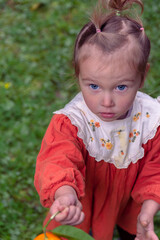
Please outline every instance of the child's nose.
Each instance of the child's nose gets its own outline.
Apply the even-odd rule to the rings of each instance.
[[[104,107],[112,107],[114,104],[113,97],[111,93],[106,93],[103,95],[102,104]]]

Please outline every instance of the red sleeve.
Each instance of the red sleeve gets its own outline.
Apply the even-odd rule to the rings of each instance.
[[[76,190],[78,197],[82,197],[84,194],[84,185],[85,169],[85,165],[82,153],[82,144],[80,140],[77,136],[77,128],[71,124],[70,120],[66,116],[62,115],[55,115],[52,119],[47,130],[42,142],[41,148],[37,158],[35,176],[34,183],[37,191],[40,197],[41,204],[45,207],[50,207],[54,200],[54,195],[56,190],[63,185],[70,185]]]
[[[138,203],[143,203],[144,200],[152,199],[153,200],[159,203],[160,203],[160,127],[159,127],[156,134],[154,138],[150,140],[143,146],[145,151],[145,155],[144,155],[143,159],[139,160],[140,162],[140,169],[136,183],[132,192],[132,196],[134,200]]]

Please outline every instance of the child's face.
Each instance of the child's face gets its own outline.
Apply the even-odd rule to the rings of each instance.
[[[142,87],[143,83],[141,75],[136,73],[127,63],[125,53],[122,52],[122,57],[120,58],[119,54],[115,52],[113,56],[103,54],[100,50],[92,46],[89,48],[93,48],[90,52],[87,58],[83,59],[80,63],[79,84],[85,101],[89,109],[95,114],[102,120],[108,122],[119,119],[125,118],[128,111],[131,107],[138,89]]]

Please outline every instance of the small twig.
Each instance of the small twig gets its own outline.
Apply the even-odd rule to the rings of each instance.
[[[46,233],[46,229],[49,224],[60,212],[59,210],[58,212],[57,212],[51,216],[47,223],[46,224],[43,228],[44,236],[45,234],[45,239],[48,239]]]

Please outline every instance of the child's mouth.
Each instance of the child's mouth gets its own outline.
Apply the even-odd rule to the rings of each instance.
[[[109,118],[109,119],[114,117],[116,115],[113,113],[109,113],[101,112],[100,114],[102,118],[107,118],[105,119]]]

